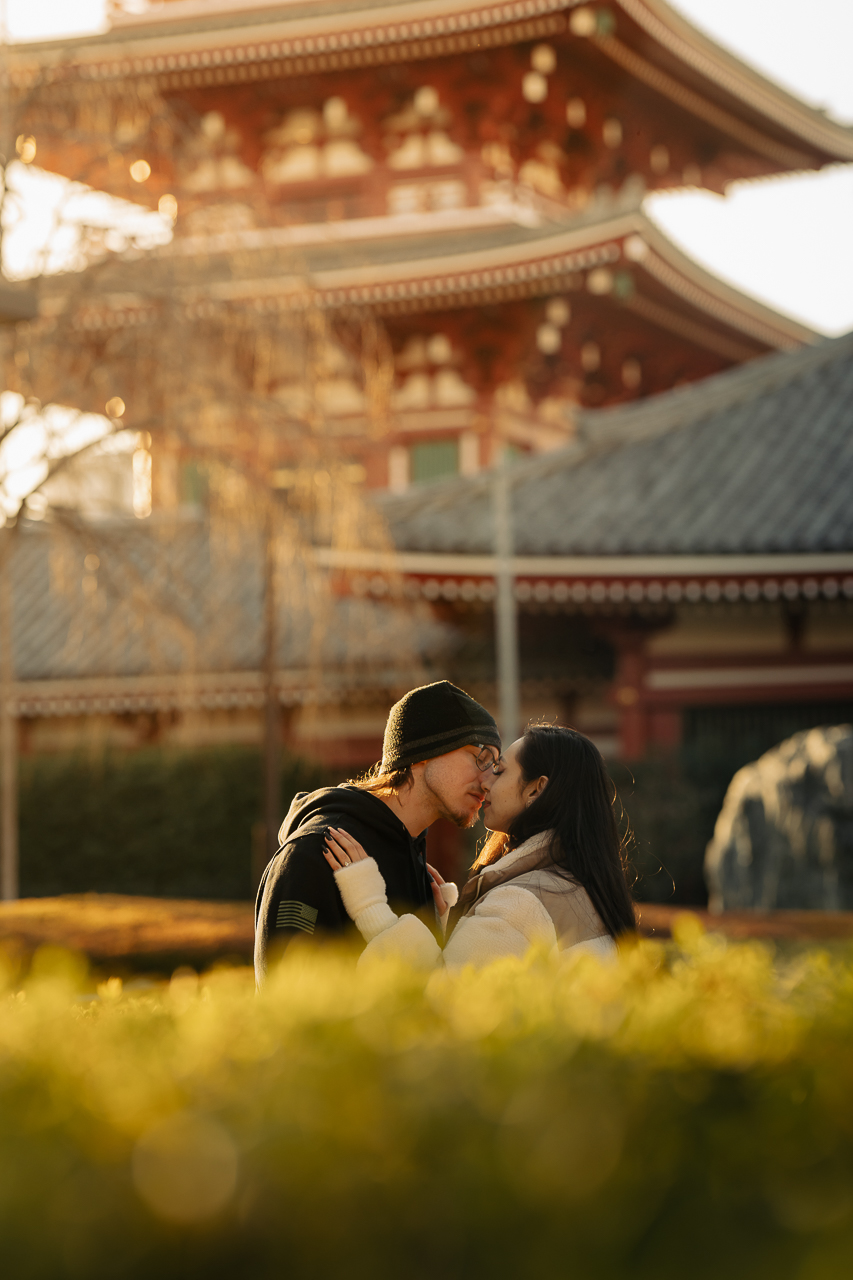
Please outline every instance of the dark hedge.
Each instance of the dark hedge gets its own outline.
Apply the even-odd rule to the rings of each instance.
[[[774,744],[745,739],[739,743],[712,741],[685,744],[681,749],[627,765],[617,763],[610,768],[633,832],[632,862],[636,874],[635,897],[640,901],[700,906],[707,904],[707,889],[704,878],[704,856],[729,785],[736,771]]]
[[[24,759],[21,772],[21,892],[26,897],[91,891],[228,900],[251,898],[259,870],[258,825],[261,812],[261,763],[258,751],[230,747],[192,751],[145,749],[132,753],[111,752],[95,757],[80,755]],[[635,836],[632,858],[638,877],[635,893],[640,901],[701,905],[707,900],[701,864],[728,783],[741,761],[724,752],[698,754],[682,752],[628,766],[616,763],[610,767]],[[341,781],[342,774],[292,756],[283,761],[281,781],[282,815],[296,791]],[[470,863],[486,833],[481,825],[461,836]]]
[[[260,754],[256,751],[231,747],[192,751],[146,749],[132,753],[109,752],[94,758],[81,755],[31,758],[22,762],[20,800],[21,896],[42,896],[89,891],[236,901],[252,897],[258,862],[258,825],[262,807]],[[281,777],[281,811],[283,816],[294,792],[333,782],[320,767],[291,757],[283,762]]]

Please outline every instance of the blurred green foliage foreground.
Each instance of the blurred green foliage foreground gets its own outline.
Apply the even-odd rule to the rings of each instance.
[[[671,947],[640,941],[609,967],[587,958],[562,966],[536,955],[471,974],[424,976],[387,966],[359,975],[346,954],[297,955],[284,962],[258,997],[247,969],[178,975],[167,985],[129,991],[112,978],[92,994],[81,962],[54,952],[40,953],[22,989],[10,975],[0,1017],[0,1229],[4,1274],[13,1277],[353,1277],[673,1278],[813,1280],[850,1275],[853,1242],[853,960],[816,951],[780,961],[760,944],[727,945],[684,916]]]

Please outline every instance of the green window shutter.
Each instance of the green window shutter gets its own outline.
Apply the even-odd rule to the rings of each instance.
[[[208,498],[208,477],[206,471],[194,461],[188,461],[181,467],[180,479],[181,503],[192,506],[205,506]]]
[[[455,439],[414,444],[411,448],[411,479],[413,483],[424,483],[459,474],[458,444]]]

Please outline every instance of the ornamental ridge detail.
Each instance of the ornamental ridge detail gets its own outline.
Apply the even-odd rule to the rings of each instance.
[[[211,49],[78,64],[62,69],[88,79],[107,79],[138,75],[166,76],[177,85],[185,82],[174,78],[176,73],[208,73],[200,83],[218,83],[218,78],[208,79],[209,73],[265,62],[307,60],[308,65],[292,68],[298,73],[373,62],[382,48],[403,46],[394,52],[402,58],[430,57],[484,46],[483,33],[492,32],[484,47],[512,43],[565,30],[564,12],[581,4],[582,0],[518,0],[512,3],[456,14],[342,30],[301,35]],[[290,68],[277,66],[272,73],[277,76],[289,73]],[[540,19],[550,17],[545,26]],[[425,41],[428,47],[420,50]]]

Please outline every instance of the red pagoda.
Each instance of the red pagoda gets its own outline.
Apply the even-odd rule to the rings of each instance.
[[[287,308],[308,279],[314,301],[332,316],[356,310],[382,319],[394,361],[390,427],[381,438],[369,430],[364,388],[344,357],[323,383],[322,397],[344,454],[364,466],[368,486],[403,491],[410,483],[489,467],[498,444],[533,453],[563,444],[573,434],[575,410],[634,400],[815,338],[808,329],[726,286],[678,251],[641,211],[646,192],[689,186],[724,192],[729,183],[853,159],[853,132],[810,109],[706,39],[661,0],[614,0],[608,5],[546,0],[483,4],[472,0],[286,4],[278,0],[165,0],[135,14],[116,7],[105,35],[16,49],[12,73],[20,85],[37,73],[90,114],[95,96],[111,104],[104,117],[115,146],[101,150],[39,128],[38,163],[175,216],[175,235],[162,254],[223,264],[214,290],[247,307]],[[158,145],[156,128],[141,134],[133,113],[147,96],[165,100],[183,128],[177,143]],[[269,274],[270,250],[289,266]],[[133,298],[111,304],[133,312]]]

